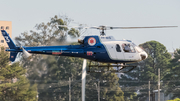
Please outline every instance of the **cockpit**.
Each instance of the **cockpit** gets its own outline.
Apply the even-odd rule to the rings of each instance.
[[[147,53],[142,49],[138,46],[132,42],[127,41],[130,43],[122,43],[122,50],[126,53],[139,53],[142,60],[146,59],[147,57]]]

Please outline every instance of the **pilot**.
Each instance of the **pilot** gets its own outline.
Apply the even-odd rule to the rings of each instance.
[[[129,46],[130,45],[124,44],[124,49],[122,49],[126,52],[131,52],[131,50]]]

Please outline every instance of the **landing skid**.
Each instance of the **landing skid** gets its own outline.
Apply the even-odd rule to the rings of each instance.
[[[89,68],[90,69],[86,72],[95,73],[126,73],[131,71],[138,66],[130,65],[119,65],[121,64],[112,65],[109,63],[106,65],[103,64],[102,66],[99,62],[97,65],[91,65],[91,60],[88,66]],[[91,70],[91,67],[98,67],[98,69],[101,68],[105,68],[107,69],[99,70]],[[117,67],[117,70],[115,70],[111,68],[111,71],[109,67]],[[122,70],[126,68],[127,69],[126,67],[132,67],[128,70]]]

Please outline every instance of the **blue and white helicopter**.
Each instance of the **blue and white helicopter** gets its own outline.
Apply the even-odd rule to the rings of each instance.
[[[54,46],[38,46],[34,47],[16,46],[5,30],[1,30],[2,34],[4,37],[9,47],[10,48],[5,50],[10,52],[10,61],[15,61],[16,57],[19,52],[23,52],[24,55],[25,53],[25,57],[28,57],[32,55],[30,54],[43,54],[61,56],[78,57],[90,60],[89,67],[89,72],[93,71],[90,71],[90,67],[108,67],[108,71],[110,66],[111,67],[118,67],[118,69],[114,71],[117,72],[128,72],[135,68],[136,66],[127,65],[125,64],[139,62],[146,59],[148,56],[146,52],[138,46],[131,41],[129,40],[115,40],[113,36],[105,36],[104,30],[117,29],[126,29],[147,28],[160,28],[173,27],[177,27],[175,26],[162,26],[142,27],[116,27],[100,26],[98,27],[88,27],[91,29],[98,29],[102,32],[100,32],[100,36],[96,35],[84,36],[84,38],[80,40],[79,38],[78,41],[81,45],[74,45]],[[91,61],[93,61],[101,63],[107,63],[107,65],[102,64],[104,65],[99,64],[95,65],[91,65]],[[129,71],[125,71],[121,70],[125,68],[126,67],[132,67]]]

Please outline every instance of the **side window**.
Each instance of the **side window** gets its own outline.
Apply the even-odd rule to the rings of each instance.
[[[116,50],[117,52],[121,52],[121,50],[119,44],[116,44]]]
[[[134,53],[135,51],[134,47],[132,45],[128,44],[122,44],[122,49],[123,47],[124,52]]]
[[[133,46],[131,44],[130,47],[132,53],[136,52]]]

